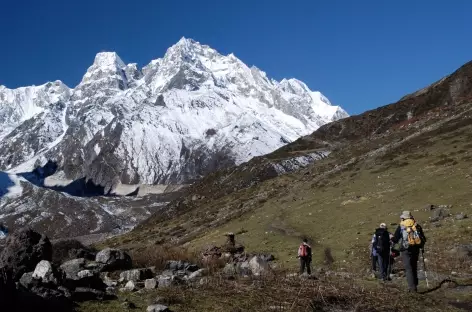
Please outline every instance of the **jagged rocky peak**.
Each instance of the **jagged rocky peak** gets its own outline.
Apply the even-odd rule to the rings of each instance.
[[[15,172],[32,170],[37,163],[41,165],[48,160],[56,162],[59,170],[67,179],[74,180],[84,178],[104,187],[112,187],[117,183],[185,183],[222,167],[242,163],[254,157],[268,153],[302,136],[310,133],[327,122],[347,115],[343,110],[331,105],[320,93],[312,92],[303,82],[293,79],[278,82],[270,79],[266,73],[254,66],[248,66],[232,54],[224,55],[208,46],[188,38],[183,38],[167,50],[163,57],[152,61],[140,71],[136,63],[127,64],[114,52],[102,52],[97,54],[92,65],[88,68],[82,80],[62,109],[48,109],[48,124],[42,123],[43,117],[37,115],[32,125],[24,126],[19,132],[35,127],[37,133],[42,133],[41,143],[36,144],[32,133],[27,134],[17,133],[16,137],[31,136],[29,149],[13,142],[7,142],[0,156]],[[8,162],[8,152],[14,148],[18,154],[30,156],[31,162],[19,158]]]
[[[137,68],[136,64],[131,64],[127,66],[118,55],[116,52],[100,52],[95,57],[93,64],[89,67],[77,89],[82,90],[86,85],[88,88],[90,84],[95,85],[101,88],[111,88],[123,90],[129,87],[128,83],[140,78],[141,74]]]

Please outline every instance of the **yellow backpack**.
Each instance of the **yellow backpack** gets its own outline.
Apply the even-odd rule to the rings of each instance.
[[[421,246],[423,242],[417,229],[417,225],[414,219],[406,219],[400,223],[402,234],[402,238],[401,245],[404,249],[408,249],[411,246]]]

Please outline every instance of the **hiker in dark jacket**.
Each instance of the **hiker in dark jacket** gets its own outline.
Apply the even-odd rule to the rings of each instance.
[[[298,250],[298,257],[300,260],[300,274],[303,274],[306,268],[308,274],[311,275],[311,269],[312,253],[311,246],[308,244],[307,239],[303,239],[303,241]]]
[[[409,211],[403,211],[400,217],[401,221],[400,225],[398,226],[392,239],[393,244],[400,243],[400,252],[408,283],[409,292],[417,292],[418,280],[418,262],[420,253],[423,249],[426,242],[426,238],[420,225],[416,223],[413,217]]]
[[[387,232],[387,227],[385,223],[381,223],[379,228],[375,230],[372,245],[373,250],[375,250],[377,257],[379,269],[380,271],[379,278],[385,281],[389,280],[390,248],[390,235],[388,231]]]

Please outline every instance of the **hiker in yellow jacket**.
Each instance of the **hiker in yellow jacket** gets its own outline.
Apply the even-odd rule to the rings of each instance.
[[[400,217],[401,221],[400,225],[398,226],[392,239],[393,244],[400,243],[400,251],[408,283],[409,292],[417,292],[418,280],[418,263],[420,251],[422,251],[426,242],[426,238],[421,227],[415,220],[409,211],[403,211]]]

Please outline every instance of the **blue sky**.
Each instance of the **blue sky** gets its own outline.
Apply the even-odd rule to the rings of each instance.
[[[68,1],[60,0],[2,1],[0,13],[0,83],[11,88],[34,84],[38,85],[53,80],[61,80],[71,87],[76,85],[92,62],[96,53],[102,51],[116,51],[126,63],[136,62],[142,66],[163,55],[167,48],[184,36],[209,45],[224,54],[233,53],[249,65],[255,65],[275,79],[295,77],[305,82],[313,90],[320,90],[335,104],[343,106],[349,113],[353,114],[394,102],[407,93],[417,90],[452,72],[472,58],[471,21],[472,1],[400,0],[395,1],[367,0],[291,0],[240,0],[236,1],[212,0],[151,0],[147,1],[95,0]]]

